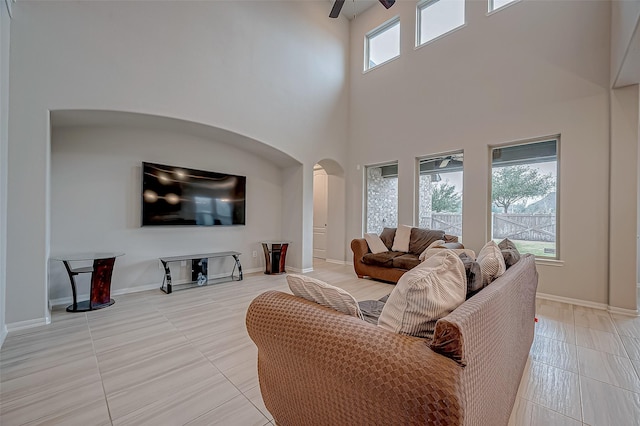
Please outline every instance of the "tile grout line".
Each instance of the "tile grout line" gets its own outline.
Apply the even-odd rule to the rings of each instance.
[[[108,400],[106,396],[106,391],[104,387],[104,382],[102,376],[102,374],[97,356],[96,350],[92,333],[90,324],[87,313],[85,311],[84,315],[87,323],[87,327],[89,332],[89,336],[91,341],[92,349],[99,377],[100,377],[100,384],[103,391],[104,399],[108,414],[111,425],[113,425],[113,420]]]
[[[576,326],[577,328],[575,317],[575,310],[574,305],[571,305],[572,316],[574,325],[574,335],[576,344],[575,347],[575,353],[577,365],[578,375],[578,390],[580,402],[580,421],[584,424],[585,420],[584,403],[582,388],[582,375],[580,365],[580,359],[578,351],[577,333]]]

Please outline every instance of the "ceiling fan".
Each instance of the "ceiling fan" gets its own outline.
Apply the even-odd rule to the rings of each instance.
[[[343,6],[345,2],[345,0],[336,0],[333,6],[329,15],[330,18],[336,18],[338,17]],[[377,0],[387,9],[388,9],[394,4],[396,0]]]

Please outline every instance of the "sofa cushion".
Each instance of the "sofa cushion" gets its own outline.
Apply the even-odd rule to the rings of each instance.
[[[396,231],[393,243],[392,250],[394,251],[409,252],[409,247],[410,239],[413,227],[405,225],[399,225]]]
[[[392,259],[392,267],[396,268],[409,270],[421,263],[418,257],[412,254],[406,253],[408,254],[403,254]]]
[[[492,241],[487,242],[478,254],[477,262],[480,264],[483,280],[483,286],[487,285],[506,271],[506,265],[500,249],[496,243]]]
[[[466,298],[468,298],[484,287],[483,282],[481,269],[479,264],[474,258],[463,252],[458,254],[463,263],[465,268],[467,287],[467,293]]]
[[[393,267],[392,260],[396,257],[402,255],[406,253],[391,251],[379,253],[368,253],[363,256],[362,261],[364,264],[374,266],[389,267],[389,268]]]
[[[458,255],[448,249],[443,251],[431,257],[402,276],[391,293],[381,313],[378,324],[382,328],[401,334],[431,338],[437,321],[451,312],[465,300],[466,284],[464,266]]]
[[[395,239],[396,228],[384,228],[380,235],[380,237],[383,242],[388,249],[389,250],[391,250],[393,245],[394,237]]]
[[[365,239],[369,248],[370,252],[375,254],[385,252],[389,250],[384,243],[377,234],[371,233],[366,233],[364,236]]]
[[[289,274],[286,278],[290,289],[294,295],[320,304],[326,307],[332,308],[340,312],[363,319],[363,316],[356,300],[349,293],[342,289],[313,278],[302,275],[293,274]]]
[[[498,245],[504,258],[506,267],[507,269],[512,266],[520,260],[520,254],[516,246],[512,241],[507,238],[503,239]]]
[[[413,228],[411,231],[409,244],[408,248],[408,252],[414,254],[418,256],[430,245],[434,242],[438,240],[444,240],[445,232],[440,230],[434,230],[418,228]]]

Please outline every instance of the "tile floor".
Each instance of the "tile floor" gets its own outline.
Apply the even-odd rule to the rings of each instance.
[[[257,294],[270,289],[287,290],[284,277],[250,273],[243,281],[187,290],[167,295],[157,290],[116,297],[116,304],[104,310],[73,314],[55,309],[51,325],[10,333],[0,351],[0,424],[7,426],[30,424],[92,425],[269,425],[274,422],[261,400],[256,371],[256,350],[246,332],[244,318],[247,306]],[[536,335],[509,425],[640,425],[640,318],[611,315],[606,312],[564,304],[538,300]],[[390,292],[392,285],[356,278],[351,267],[317,262],[311,275],[347,289],[357,300],[376,299]]]

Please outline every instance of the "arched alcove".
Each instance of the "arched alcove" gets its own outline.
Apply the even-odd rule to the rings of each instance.
[[[260,241],[283,237],[283,210],[302,212],[303,205],[292,205],[284,201],[283,170],[301,167],[301,163],[289,155],[265,143],[225,129],[170,117],[119,111],[65,110],[51,112],[49,234],[50,254],[77,252],[124,252],[125,256],[118,258],[113,272],[112,293],[116,294],[158,288],[164,275],[158,266],[158,257],[222,251],[237,251],[241,253],[242,266],[245,273],[262,271],[264,267]],[[148,162],[199,170],[246,176],[246,224],[235,226],[141,226],[141,162]],[[53,305],[66,304],[71,294],[68,278],[60,262],[50,262],[47,294]],[[220,263],[220,273],[233,266]],[[210,265],[210,274],[216,274],[215,265]],[[302,247],[301,241],[294,241],[294,247]]]

